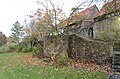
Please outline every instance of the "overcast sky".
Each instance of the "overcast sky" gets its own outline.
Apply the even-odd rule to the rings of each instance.
[[[11,32],[10,28],[14,26],[12,25],[16,22],[14,21],[19,21],[22,25],[26,15],[30,13],[30,12],[35,10],[39,7],[36,2],[36,0],[0,0],[0,31],[2,31],[7,37],[10,36]],[[73,7],[79,2],[80,4],[80,0],[54,0],[56,3],[56,4],[60,4],[60,5],[64,4],[63,7],[65,8],[63,8],[66,13],[69,14],[70,12],[71,7]],[[82,1],[84,0],[81,0]]]

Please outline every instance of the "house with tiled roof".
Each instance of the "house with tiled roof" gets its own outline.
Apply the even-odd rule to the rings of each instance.
[[[91,36],[89,37],[93,37],[93,28],[94,18],[97,17],[97,16],[99,12],[99,11],[96,5],[94,5],[80,12],[75,13],[73,17],[71,18],[71,22],[67,24],[69,25],[66,25],[70,27],[69,32],[72,33],[76,33],[82,36],[86,37]]]
[[[94,37],[96,38],[100,38],[98,37],[100,32],[107,29],[108,30],[109,30],[120,27],[120,20],[119,22],[120,14],[120,0],[114,0],[112,1],[107,3],[103,5],[103,6],[98,15],[98,17],[94,18],[94,27],[93,25],[94,29]]]
[[[120,0],[114,0],[110,2],[109,2],[104,5],[103,6],[98,15],[99,16],[113,12],[120,10]]]
[[[79,19],[82,20],[93,20],[93,18],[94,18],[98,15],[99,11],[96,5],[94,5],[86,9],[81,12],[78,12]]]
[[[87,37],[91,37],[95,36],[95,37],[97,36],[97,32],[100,30],[104,29],[105,26],[110,26],[106,28],[114,27],[111,25],[118,26],[119,26],[119,23],[117,19],[118,19],[118,16],[120,16],[120,0],[114,0],[110,2],[108,2],[105,4],[103,6],[100,10],[100,12],[98,9],[96,5],[94,5],[80,12],[78,10],[77,13],[75,13],[71,19],[72,20],[68,22],[66,26],[70,27],[69,29],[70,33],[76,33],[82,36]]]

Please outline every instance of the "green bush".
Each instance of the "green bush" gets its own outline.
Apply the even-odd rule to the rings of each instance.
[[[25,47],[21,49],[23,50],[20,52],[25,53],[29,52],[29,48]]]
[[[9,52],[9,48],[8,47],[4,45],[4,46],[1,47],[1,52],[4,53],[5,53]]]
[[[67,51],[63,51],[58,55],[56,55],[54,51],[51,51],[50,54],[50,59],[52,64],[61,66],[69,64],[68,63],[68,55]]]
[[[34,55],[38,55],[40,52],[38,47],[34,46],[33,47],[29,49],[32,54]]]
[[[21,52],[25,49],[23,48],[27,48],[23,45],[20,45],[19,47],[18,45],[17,52]]]
[[[6,53],[15,52],[17,48],[17,45],[13,43],[9,44],[7,44],[1,47],[1,51],[2,53]]]
[[[28,48],[23,45],[19,45],[19,46],[13,43],[9,44],[7,44],[1,47],[1,51],[4,53],[17,52],[19,52],[26,53],[30,51],[29,48]]]
[[[64,52],[60,53],[60,57],[58,61],[58,64],[61,65],[67,65],[68,61],[68,55],[67,51],[62,51]]]
[[[49,62],[50,61],[49,58],[42,58],[41,61],[44,62]]]

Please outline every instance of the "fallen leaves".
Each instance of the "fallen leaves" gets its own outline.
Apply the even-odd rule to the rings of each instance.
[[[89,63],[84,63],[72,62],[73,63],[69,63],[69,66],[75,69],[85,69],[89,71],[95,72],[98,71],[102,72],[109,73],[108,71],[112,70],[111,69],[109,64],[100,65],[96,65],[98,64],[87,62]]]
[[[89,71],[95,72],[98,71],[100,72],[111,73],[109,72],[111,69],[109,64],[105,65],[106,64],[102,65],[98,65],[94,63],[89,62],[87,63],[74,62],[70,63],[72,62],[68,63],[68,66],[75,69],[85,69]],[[27,65],[31,64],[32,65],[37,65],[35,66],[40,65],[45,66],[51,63],[45,62],[40,61],[40,59],[36,57],[33,58],[31,55],[25,55],[25,57],[24,55],[22,59],[24,66]],[[58,70],[57,68],[56,71]]]
[[[0,64],[0,68],[1,70],[0,75],[3,73],[8,74],[2,77],[4,78],[1,78],[1,75],[0,78],[1,79],[96,79],[94,78],[99,79],[103,79],[104,76],[94,74],[94,72],[93,73],[89,71],[98,71],[100,71],[98,70],[102,68],[98,65],[96,65],[92,63],[83,63],[73,62],[68,64],[68,66],[62,67],[51,66],[50,63],[46,62],[42,62],[41,59],[35,58],[33,58],[31,54],[19,54],[15,56],[2,57],[5,59],[1,59],[0,62],[3,62]],[[8,77],[9,75],[9,78],[7,78]],[[6,78],[5,77],[6,76]]]

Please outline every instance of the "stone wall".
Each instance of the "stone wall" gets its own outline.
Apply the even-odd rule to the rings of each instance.
[[[48,57],[50,56],[50,54],[52,51],[55,52],[56,56],[60,56],[59,55],[63,50],[66,51],[68,50],[68,45],[67,36],[48,36],[47,38],[46,36],[43,42],[44,55]]]
[[[51,50],[52,52],[53,50],[58,57],[60,53],[65,50],[66,51],[68,52],[68,56],[73,59],[84,61],[99,62],[101,62],[105,60],[106,58],[111,56],[111,50],[112,46],[109,44],[101,42],[98,42],[91,40],[78,36],[74,34],[75,35],[70,35],[68,40],[67,37],[68,36],[61,36],[61,39],[59,36],[55,36],[45,37],[44,44],[44,55],[49,57]]]
[[[70,49],[69,56],[74,59],[78,59],[84,61],[99,62],[101,62],[105,60],[106,58],[111,56],[111,53],[112,49],[111,51],[112,47],[111,44],[101,42],[95,41],[80,37],[75,35],[71,35],[69,41],[70,39],[69,43],[70,43],[69,47]]]
[[[119,28],[120,27],[120,23],[118,19],[120,17],[118,16],[112,16],[106,19],[104,19],[100,21],[96,21],[93,26],[94,32],[94,37],[97,38],[95,37],[99,36],[99,32],[102,30],[110,30],[115,28]]]
[[[81,23],[78,25],[74,25],[69,27],[69,32],[68,30],[69,34],[79,34],[79,35],[87,38],[91,38],[92,36],[93,35],[89,35],[90,29],[91,28],[93,28],[93,22],[94,24],[93,20],[83,20],[82,23]]]

